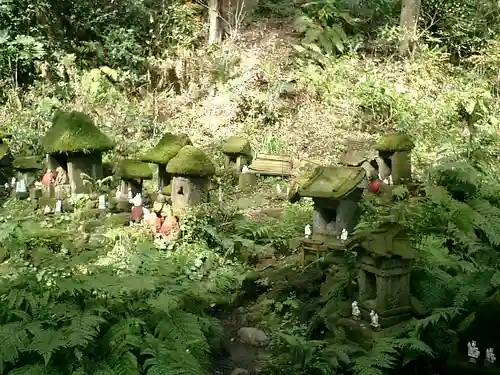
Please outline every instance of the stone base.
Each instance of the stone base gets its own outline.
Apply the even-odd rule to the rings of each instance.
[[[379,312],[377,309],[373,309],[378,314],[379,318],[379,323],[383,328],[393,326],[400,323],[408,320],[412,318],[411,307],[401,307],[401,308]],[[368,308],[365,306],[360,306],[361,311],[364,319],[369,322],[370,320],[370,313],[373,308]]]

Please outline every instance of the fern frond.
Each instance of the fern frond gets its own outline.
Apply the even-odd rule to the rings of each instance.
[[[53,368],[42,365],[28,365],[9,371],[8,375],[63,375],[63,372],[57,370]]]
[[[423,319],[417,320],[415,327],[415,331],[418,333],[430,326],[435,326],[438,322],[442,321],[449,322],[459,314],[461,313],[462,309],[455,307],[450,307],[446,308],[442,308],[434,309],[431,315]]]
[[[25,323],[21,322],[13,322],[0,326],[0,373],[4,372],[5,363],[14,363],[18,360],[20,353],[25,350],[29,343],[29,337],[27,332]]]
[[[377,341],[367,355],[357,358],[355,362],[355,367],[358,372],[358,375],[384,375],[384,370],[390,370],[395,368],[400,363],[399,359],[400,355],[397,348],[394,344],[393,339],[384,338]]]
[[[67,342],[65,338],[62,330],[42,329],[36,332],[28,348],[30,350],[38,353],[44,358],[45,364],[48,364],[53,353],[67,346]]]
[[[83,312],[78,316],[72,318],[69,326],[64,328],[64,334],[67,339],[67,347],[84,347],[96,340],[99,334],[99,326],[107,321],[105,319],[90,312]]]
[[[142,329],[145,325],[145,322],[139,319],[133,318],[128,318],[120,321],[109,329],[102,341],[103,346],[108,353],[108,357],[115,360],[120,358],[132,348],[141,348],[143,343],[142,333]]]

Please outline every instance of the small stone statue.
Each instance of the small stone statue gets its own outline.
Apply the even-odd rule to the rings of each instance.
[[[472,341],[467,344],[468,348],[468,353],[469,361],[472,363],[476,363],[480,355],[480,352],[476,345],[476,341]]]
[[[47,204],[44,209],[44,214],[47,215],[51,213],[52,211],[51,209]]]
[[[14,177],[12,177],[11,182],[11,186],[13,189],[16,185],[16,178]]]
[[[493,348],[488,348],[486,351],[486,358],[485,358],[488,363],[493,364],[496,362],[496,357],[494,353]]]
[[[309,238],[312,234],[311,226],[308,223],[305,227],[304,234],[305,234],[305,238]]]
[[[377,313],[373,310],[371,310],[370,315],[370,321],[371,319],[370,325],[374,330],[378,330],[380,329],[379,318]]]
[[[106,197],[106,195],[100,195],[98,199],[98,209],[101,210],[105,210],[107,206]]]
[[[348,236],[348,231],[344,228],[341,233],[340,238],[341,242],[343,242],[347,240]]]
[[[46,186],[51,185],[55,183],[55,176],[54,172],[50,169],[47,169],[46,173],[43,175],[42,180],[42,184]]]
[[[59,167],[56,168],[57,175],[55,179],[55,185],[65,185],[69,183],[69,179],[67,173],[63,168],[59,166]]]
[[[56,204],[54,212],[58,213],[62,212],[62,200],[60,199],[59,198],[56,202]]]
[[[245,164],[242,168],[241,174],[242,173],[249,173],[249,169]]]
[[[27,193],[27,189],[26,182],[24,180],[20,180],[16,182],[16,193]]]
[[[358,305],[357,301],[353,301],[352,304],[352,318],[355,320],[360,320],[361,318],[361,312],[358,306]]]
[[[132,200],[132,202],[134,206],[132,209],[130,217],[130,224],[133,225],[138,223],[143,219],[144,215],[144,213],[143,202],[141,194],[137,194]]]
[[[10,188],[10,184],[6,182],[4,185],[5,190],[8,190]]]
[[[276,194],[279,196],[283,195],[282,194],[282,190],[280,184],[277,184],[276,187]]]

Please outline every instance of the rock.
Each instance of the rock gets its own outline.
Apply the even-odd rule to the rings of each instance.
[[[268,337],[262,330],[252,327],[241,327],[238,332],[238,337],[245,343],[254,346],[264,346],[268,345],[269,341]]]
[[[234,369],[231,373],[231,375],[249,375],[249,371],[245,369],[239,368]]]

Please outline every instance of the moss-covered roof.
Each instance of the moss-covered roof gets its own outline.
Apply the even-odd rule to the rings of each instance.
[[[0,160],[4,158],[10,151],[10,149],[8,145],[4,143],[0,143]]]
[[[392,225],[385,225],[373,230],[356,235],[357,243],[367,252],[374,257],[382,257],[389,258],[393,256],[397,256],[406,259],[414,259],[416,256],[416,252],[411,242],[401,227]]]
[[[115,174],[119,177],[125,180],[138,179],[142,179],[147,180],[152,179],[153,173],[148,163],[137,160],[131,159],[122,159],[118,164],[115,170]]]
[[[114,142],[110,139],[96,127],[92,119],[84,113],[75,111],[65,112],[60,111],[55,114],[52,122],[53,124],[42,140],[42,145],[47,153],[69,152],[70,153],[101,151],[111,150],[114,146]]]
[[[390,152],[401,151],[408,151],[413,149],[415,145],[410,138],[406,134],[398,132],[393,132],[395,133],[390,133],[383,136],[379,138],[374,148],[379,151],[386,151]]]
[[[185,146],[191,144],[191,142],[187,135],[182,134],[178,135],[170,133],[166,133],[160,140],[157,145],[140,156],[140,160],[147,162],[158,164],[167,164],[175,156],[176,156],[180,149]]]
[[[222,147],[223,153],[231,155],[251,155],[251,147],[249,142],[246,138],[237,136],[232,136],[225,141]]]
[[[180,149],[176,156],[170,160],[170,161],[167,165],[167,172],[173,175],[198,176],[202,177],[214,175],[215,173],[215,167],[207,155],[201,150],[190,145],[187,145]]]
[[[297,193],[300,197],[325,198],[342,199],[355,190],[365,177],[365,172],[362,168],[346,167],[318,167],[310,176],[308,180],[298,188]]]
[[[13,167],[18,170],[22,171],[35,170],[40,170],[44,168],[43,164],[40,161],[41,158],[38,156],[28,156],[26,157],[16,157],[13,161]]]

